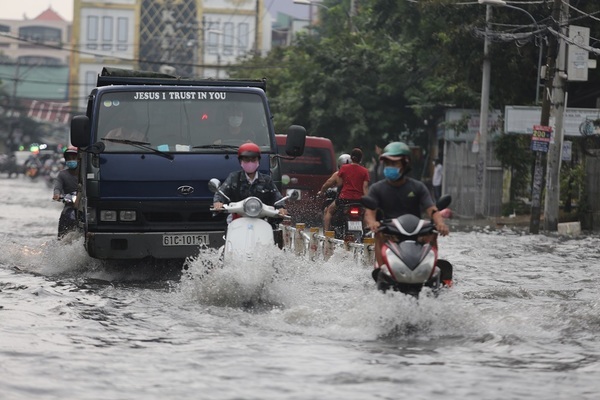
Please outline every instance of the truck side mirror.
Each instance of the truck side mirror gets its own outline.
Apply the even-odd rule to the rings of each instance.
[[[291,125],[288,129],[285,152],[288,156],[295,157],[301,156],[304,152],[305,143],[306,137],[306,130],[304,127],[297,125]]]
[[[90,129],[89,118],[85,115],[77,115],[72,118],[71,123],[71,143],[78,148],[82,148],[87,147],[90,143]]]
[[[105,150],[105,146],[106,147],[104,142],[97,142],[88,147],[86,149],[87,152],[90,153],[97,155],[101,153]]]

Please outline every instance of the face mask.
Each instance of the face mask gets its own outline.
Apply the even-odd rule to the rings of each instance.
[[[383,172],[386,179],[388,179],[394,181],[395,181],[401,178],[400,172],[400,168],[396,167],[391,167],[387,166],[389,167],[385,167]]]
[[[249,174],[256,172],[259,166],[259,162],[257,161],[241,161],[241,166],[244,171]]]
[[[229,117],[229,122],[232,127],[239,127],[241,124],[243,119],[242,116],[233,116]]]
[[[71,161],[66,161],[66,165],[68,169],[76,169],[78,165],[78,162],[75,160],[69,160]]]

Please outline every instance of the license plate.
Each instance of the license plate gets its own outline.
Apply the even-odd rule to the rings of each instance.
[[[348,221],[348,230],[351,231],[362,231],[362,221]]]
[[[164,246],[188,246],[205,245],[209,245],[209,239],[208,234],[164,234],[162,240]]]

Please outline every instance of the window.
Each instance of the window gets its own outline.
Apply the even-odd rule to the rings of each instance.
[[[333,161],[331,157],[330,149],[307,146],[303,155],[292,160],[284,159],[281,160],[281,168],[282,174],[301,175],[320,175],[329,177],[333,166]],[[279,146],[279,152],[281,155],[285,155],[285,146]]]
[[[106,16],[102,18],[102,50],[112,50],[113,32],[113,17],[108,17]]]
[[[27,27],[23,27],[19,29],[19,36],[24,39],[37,42],[44,43],[50,43],[61,44],[61,31],[60,29],[41,26],[29,26]]]
[[[117,49],[121,51],[127,50],[128,34],[128,18],[122,17],[117,18]]]
[[[224,24],[223,35],[223,46],[222,55],[229,56],[234,54],[233,50],[235,44],[236,38],[234,35],[234,24],[229,22]]]
[[[86,38],[88,43],[86,47],[89,49],[97,49],[98,33],[98,27],[99,29],[98,21],[98,17],[94,16],[87,16],[87,36]]]
[[[25,65],[34,65],[55,66],[60,66],[65,64],[59,58],[43,56],[19,56],[18,59],[19,64]]]
[[[237,45],[238,49],[238,54],[245,54],[246,50],[248,49],[249,33],[249,25],[246,23],[240,23],[238,26],[238,41]]]
[[[220,33],[221,35],[220,28],[220,23],[216,22],[211,22],[209,25],[208,37],[208,41],[207,46],[209,54],[218,54],[219,39]]]

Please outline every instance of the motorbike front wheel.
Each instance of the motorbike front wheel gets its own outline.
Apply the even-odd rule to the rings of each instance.
[[[58,237],[59,239],[68,233],[75,230],[77,228],[77,224],[76,211],[74,207],[70,206],[66,206],[61,213],[59,220],[58,231]]]
[[[423,287],[423,284],[409,284],[396,282],[384,273],[380,272],[376,274],[377,289],[385,293],[385,292],[391,289],[394,291],[399,292],[418,298],[421,291]],[[375,273],[373,273],[373,277],[375,278]]]

